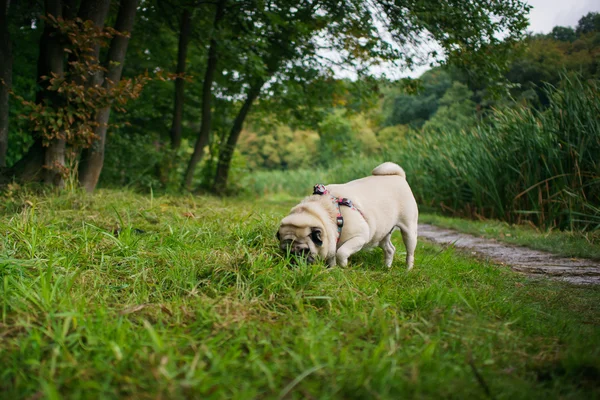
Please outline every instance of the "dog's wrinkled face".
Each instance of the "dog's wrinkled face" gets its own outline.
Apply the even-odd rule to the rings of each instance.
[[[296,257],[305,259],[307,263],[313,263],[319,253],[319,249],[323,246],[323,227],[309,227],[311,226],[300,227],[292,225],[282,225],[277,233],[277,237],[280,242],[280,248],[284,253],[288,252]]]

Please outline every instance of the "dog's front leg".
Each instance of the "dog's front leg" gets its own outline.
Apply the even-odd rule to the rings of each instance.
[[[341,267],[347,267],[348,258],[353,254],[361,250],[366,242],[364,238],[360,237],[353,237],[345,242],[338,249],[336,255],[337,261]]]

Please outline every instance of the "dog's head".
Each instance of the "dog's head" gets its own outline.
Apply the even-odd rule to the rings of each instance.
[[[284,218],[276,235],[280,243],[280,248],[284,253],[288,252],[298,258],[303,258],[309,263],[314,262],[318,256],[324,256],[324,250],[327,246],[327,235],[324,227],[321,221],[317,218],[309,213],[300,212],[291,214]]]

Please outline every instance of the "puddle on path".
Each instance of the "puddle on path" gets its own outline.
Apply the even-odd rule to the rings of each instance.
[[[562,257],[546,252],[504,243],[491,239],[481,238],[468,234],[460,233],[456,231],[427,224],[419,224],[419,239],[425,239],[436,244],[445,245],[451,244],[460,249],[467,250],[474,256],[510,266],[513,270],[533,276],[544,276],[565,281],[576,284],[600,284],[600,262],[587,259]]]

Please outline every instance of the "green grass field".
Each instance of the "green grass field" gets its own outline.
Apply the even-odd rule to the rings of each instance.
[[[384,267],[380,249],[353,256],[347,269],[327,269],[322,265],[290,267],[288,261],[277,253],[276,225],[289,208],[288,202],[186,197],[156,197],[104,190],[91,197],[75,193],[48,198],[17,189],[0,198],[0,397],[8,399],[109,398],[306,398],[310,399],[417,398],[469,398],[522,399],[541,398],[588,399],[600,397],[600,289],[595,287],[580,287],[544,280],[536,280],[421,242],[417,249],[415,270],[406,273],[402,255],[398,254],[391,270]],[[403,249],[399,233],[394,240],[400,254]]]

